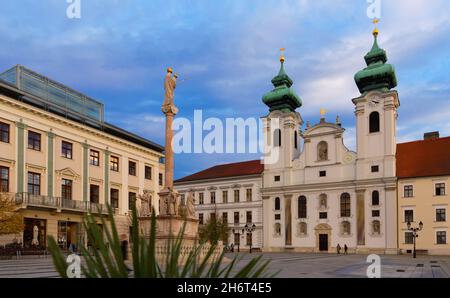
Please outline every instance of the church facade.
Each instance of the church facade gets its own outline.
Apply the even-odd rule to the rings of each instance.
[[[363,252],[397,253],[397,233],[394,228],[397,222],[396,205],[396,133],[397,111],[400,104],[397,92],[391,89],[397,85],[394,69],[387,61],[386,52],[377,45],[377,31],[375,31],[373,48],[365,57],[367,67],[355,75],[355,80],[361,93],[359,97],[352,99],[355,109],[357,152],[353,152],[345,147],[343,140],[344,129],[338,120],[329,123],[323,116],[316,125],[306,124],[306,129],[302,131],[303,120],[300,113],[295,110],[301,107],[301,99],[291,90],[292,81],[284,70],[284,58],[280,58],[281,68],[279,73],[272,81],[275,88],[263,97],[263,101],[269,108],[269,114],[263,118],[265,123],[266,145],[270,147],[279,147],[279,159],[275,162],[265,162],[262,188],[264,223],[264,248],[268,251],[290,250],[307,252],[336,251],[337,247],[347,246],[350,251]],[[278,123],[277,128],[272,128],[272,123]]]

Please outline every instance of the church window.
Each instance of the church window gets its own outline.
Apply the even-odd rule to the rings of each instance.
[[[306,218],[307,216],[307,201],[305,196],[300,196],[298,199],[298,218]]]
[[[280,199],[281,198],[277,197],[275,199],[275,210],[279,210],[281,209],[280,206]]]
[[[297,149],[298,147],[298,138],[297,133],[298,132],[294,131],[294,148]]]
[[[377,165],[373,166],[371,166],[371,172],[374,173],[379,172],[379,166]]]
[[[378,206],[379,204],[379,192],[377,191],[373,191],[372,194],[372,205],[374,206]]]
[[[323,141],[322,141],[318,143],[317,148],[317,155],[318,153],[317,160],[320,161],[324,161],[328,160],[328,146],[327,142]]]
[[[319,177],[326,177],[326,171],[319,171]]]
[[[372,112],[369,117],[369,131],[370,133],[379,132],[380,130],[380,116],[378,112]]]
[[[275,182],[279,182],[280,180],[280,176],[278,175],[276,176],[274,176],[274,180]]]
[[[281,147],[281,129],[275,129],[274,132],[274,146],[277,147]]]
[[[343,193],[340,198],[340,209],[341,217],[350,217],[351,212],[350,207],[350,195],[347,193]]]

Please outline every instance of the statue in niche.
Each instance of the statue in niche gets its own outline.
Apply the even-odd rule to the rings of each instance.
[[[324,141],[322,141],[318,144],[317,148],[318,154],[318,159],[319,161],[323,161],[328,160],[328,144]]]
[[[190,218],[194,218],[196,217],[195,213],[195,209],[194,206],[195,200],[194,193],[192,192],[190,192],[187,197],[186,202],[187,217]]]
[[[275,234],[276,236],[280,236],[281,234],[281,225],[280,223],[276,223],[275,226]]]
[[[380,233],[380,222],[378,221],[374,221],[373,224],[373,234],[375,234],[379,235]]]

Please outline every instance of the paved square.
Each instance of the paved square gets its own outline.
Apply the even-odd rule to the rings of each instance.
[[[367,268],[370,264],[366,262],[367,256],[363,255],[310,254],[296,253],[263,253],[263,260],[271,259],[268,273],[272,273],[282,270],[276,277],[285,278],[289,277],[296,278],[365,278]],[[450,256],[419,256],[415,260],[409,255],[380,255],[381,259],[381,277],[388,278],[446,278],[450,277]],[[50,278],[59,277],[54,268],[51,257],[43,258],[30,258],[6,260],[0,260],[0,278]],[[260,255],[262,253],[241,253],[242,262],[237,265],[238,268],[244,265],[249,259]],[[226,257],[230,259],[233,258],[234,254],[227,254]]]
[[[263,253],[263,259],[272,259],[269,268],[270,273],[280,271],[277,277],[284,278],[290,277],[295,278],[366,278],[367,267],[371,264],[366,262],[368,255],[307,254],[303,253]],[[446,278],[450,277],[450,256],[419,256],[415,260],[409,255],[380,255],[381,259],[381,278]],[[242,260],[246,260],[259,254],[251,254],[245,253]],[[227,257],[232,258],[232,254],[227,254]]]

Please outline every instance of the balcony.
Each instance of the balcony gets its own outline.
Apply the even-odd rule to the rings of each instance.
[[[21,205],[25,208],[30,207],[38,207],[52,209],[58,209],[59,202],[59,198],[39,195],[35,195],[26,193],[17,193],[15,197],[15,200],[17,204]]]
[[[102,204],[85,201],[65,199],[63,198],[30,194],[28,193],[18,193],[14,195],[16,204],[20,205],[24,208],[36,208],[51,209],[56,210],[61,212],[62,210],[79,212],[84,213],[88,212],[94,214],[108,214],[108,210],[106,206]]]

